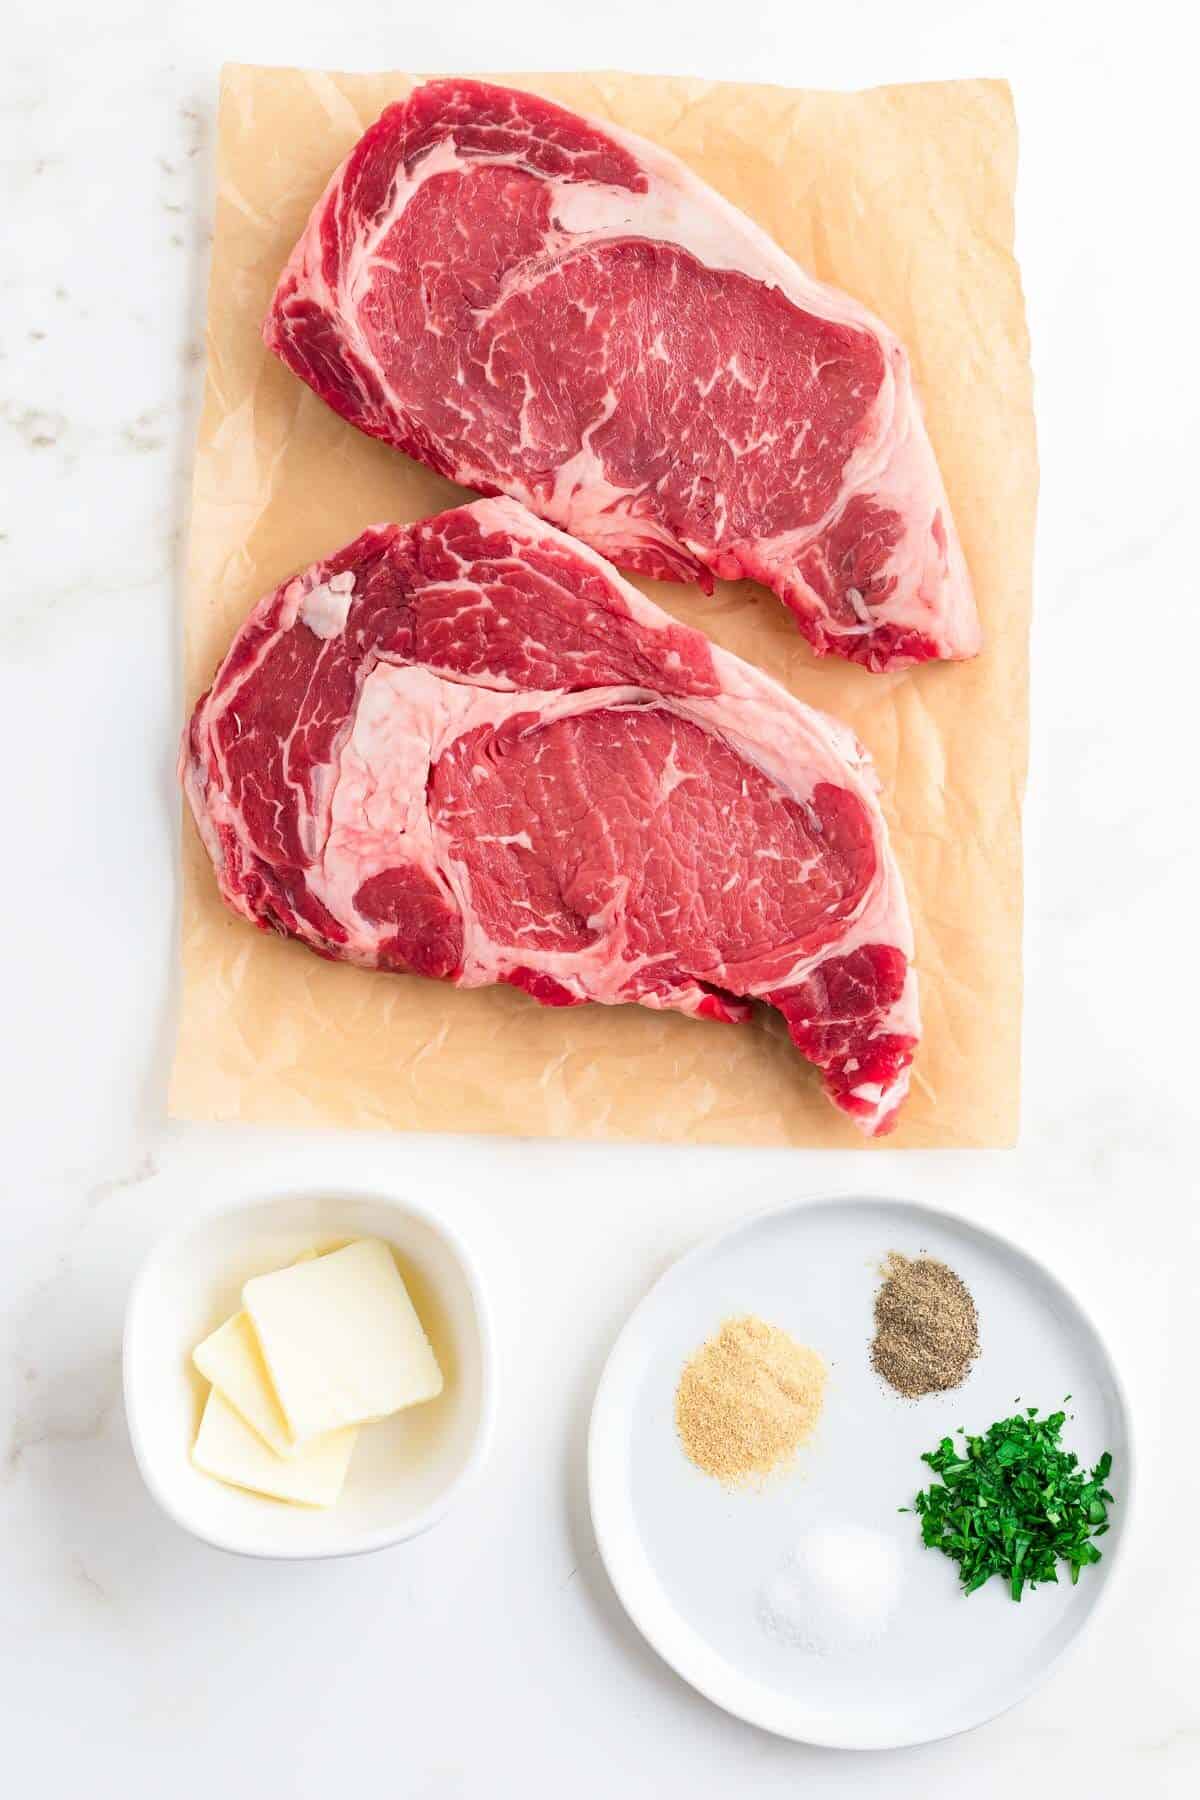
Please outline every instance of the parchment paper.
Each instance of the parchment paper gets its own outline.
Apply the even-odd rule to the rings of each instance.
[[[780,603],[747,585],[720,584],[710,600],[693,588],[641,582],[657,602],[852,725],[873,753],[916,924],[925,1035],[894,1146],[1000,1146],[1014,1141],[1018,1116],[1021,917],[1020,804],[1027,763],[1027,649],[1036,468],[1026,330],[1012,243],[1015,129],[1007,86],[983,81],[899,87],[846,95],[615,74],[499,76],[664,144],[759,222],[805,266],[869,304],[906,341],[976,588],[987,644],[977,661],[879,676],[811,656]],[[776,1018],[736,1027],[622,1007],[547,1011],[510,988],[471,992],[329,964],[226,913],[189,819],[183,833],[182,1009],[169,1109],[187,1118],[846,1148],[863,1140],[830,1106]],[[330,172],[385,104],[410,90],[406,75],[350,76],[233,66],[224,72],[219,121],[219,192],[209,305],[207,386],[196,459],[186,616],[186,697],[190,709],[252,603],[286,576],[379,520],[412,520],[457,502],[462,491],[344,424],[262,348],[258,330],[276,278]]]

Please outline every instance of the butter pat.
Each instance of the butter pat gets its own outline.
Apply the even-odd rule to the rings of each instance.
[[[292,1456],[296,1446],[270,1380],[249,1316],[243,1311],[235,1315],[197,1346],[192,1357],[195,1366],[277,1456]]]
[[[312,1261],[253,1279],[243,1289],[243,1300],[291,1436],[297,1441],[380,1418],[441,1393],[443,1377],[389,1247],[381,1240],[365,1239]]]
[[[226,1483],[275,1499],[316,1507],[332,1506],[339,1496],[357,1437],[355,1429],[339,1430],[313,1440],[288,1457],[278,1457],[213,1386],[208,1397],[192,1456],[195,1466]]]
[[[254,1330],[244,1310],[230,1318],[193,1351],[193,1364],[278,1455],[292,1455],[296,1446],[271,1383]],[[319,1252],[308,1248],[295,1260],[302,1263],[315,1259]]]

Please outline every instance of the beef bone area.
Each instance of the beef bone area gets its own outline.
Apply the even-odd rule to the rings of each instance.
[[[226,900],[254,923],[295,936],[325,956],[470,987],[508,982],[548,1006],[630,1002],[738,1024],[760,999],[782,1011],[796,1046],[822,1069],[829,1096],[868,1130],[886,1128],[904,1094],[917,1028],[908,918],[865,757],[849,733],[661,612],[589,554],[509,501],[483,501],[412,528],[380,527],[281,588],[253,612],[192,720],[182,756],[185,787]]]
[[[483,493],[506,492],[627,569],[672,580],[756,579],[782,598],[813,645],[878,669],[976,652],[979,633],[970,584],[902,345],[857,302],[812,280],[756,227],[662,150],[527,95],[473,81],[431,82],[382,114],[334,177],[281,277],[264,330],[266,343],[344,419]]]

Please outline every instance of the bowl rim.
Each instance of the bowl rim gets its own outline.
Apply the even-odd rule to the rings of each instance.
[[[154,1241],[137,1268],[126,1299],[122,1336],[122,1393],[127,1427],[135,1462],[144,1484],[159,1508],[187,1534],[223,1552],[257,1560],[280,1561],[332,1560],[369,1554],[414,1539],[434,1527],[480,1476],[494,1439],[497,1406],[495,1345],[491,1310],[476,1262],[456,1228],[425,1204],[360,1182],[341,1182],[285,1188],[197,1209]],[[159,1264],[200,1226],[275,1207],[284,1202],[327,1202],[338,1199],[372,1203],[417,1220],[445,1244],[463,1273],[474,1311],[480,1351],[480,1405],[470,1450],[460,1470],[436,1499],[400,1526],[378,1528],[349,1543],[330,1546],[272,1548],[240,1541],[236,1535],[199,1524],[176,1505],[158,1480],[136,1396],[131,1345],[145,1294]]]

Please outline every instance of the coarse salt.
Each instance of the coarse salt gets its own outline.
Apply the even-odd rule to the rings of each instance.
[[[827,1655],[860,1650],[877,1641],[885,1632],[896,1610],[902,1582],[902,1560],[897,1544],[876,1532],[853,1524],[815,1527],[785,1556],[759,1594],[757,1615],[764,1630],[776,1641],[814,1654]]]

